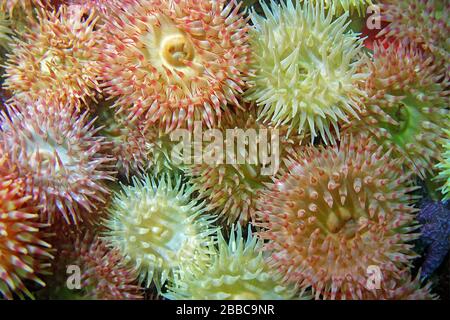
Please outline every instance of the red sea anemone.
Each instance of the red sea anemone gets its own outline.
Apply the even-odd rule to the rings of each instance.
[[[104,144],[104,139],[96,135],[97,130],[93,129],[93,121],[87,123],[87,113],[79,115],[64,104],[47,103],[40,100],[33,103],[22,104],[19,112],[16,107],[10,106],[8,114],[4,112],[1,119],[0,143],[9,154],[10,161],[16,165],[20,176],[25,179],[26,189],[39,203],[42,208],[42,219],[52,222],[61,215],[67,223],[78,223],[82,218],[80,212],[95,213],[97,208],[96,203],[105,203],[105,195],[109,192],[104,184],[104,180],[114,180],[110,171],[110,158],[98,156],[98,152]]]
[[[361,299],[367,280],[367,271],[369,266],[377,266],[382,273],[389,272],[398,274],[411,265],[411,260],[415,255],[409,242],[417,238],[418,234],[410,233],[416,228],[414,224],[414,209],[410,204],[413,197],[407,193],[416,189],[407,185],[411,175],[403,173],[398,160],[394,160],[377,145],[365,136],[357,137],[345,136],[338,147],[308,148],[295,159],[288,163],[288,172],[275,180],[268,191],[263,191],[258,203],[258,213],[263,230],[258,234],[264,239],[269,239],[264,248],[272,254],[268,262],[283,274],[286,281],[296,283],[303,287],[312,287],[316,297],[336,299],[344,298]]]
[[[249,48],[247,44],[247,22],[234,1],[217,0],[213,1],[182,0],[178,1],[160,0],[136,0],[126,11],[108,21],[106,25],[107,31],[101,61],[101,78],[104,82],[105,93],[118,99],[115,104],[118,112],[123,112],[131,121],[141,118],[148,125],[154,124],[158,121],[167,131],[187,125],[191,129],[194,120],[198,120],[211,127],[219,123],[228,102],[238,105],[236,95],[241,92],[244,85],[242,78],[246,73],[246,66],[249,61]]]
[[[39,11],[37,23],[24,33],[11,44],[12,48],[6,64],[6,77],[3,88],[10,90],[19,98],[29,94],[34,100],[47,95],[47,101],[53,97],[62,101],[73,102],[83,101],[87,105],[89,97],[95,100],[95,96],[100,90],[97,80],[97,59],[99,50],[100,32],[96,27],[98,18],[92,10],[87,14],[83,11],[70,11],[64,5],[57,11]]]
[[[53,258],[49,252],[50,245],[42,240],[42,235],[38,232],[45,227],[43,224],[38,223],[38,209],[33,203],[31,197],[26,195],[26,185],[24,181],[20,179],[10,170],[6,166],[7,158],[0,150],[0,296],[8,299],[12,299],[14,293],[23,298],[23,294],[31,298],[34,297],[26,287],[24,281],[30,280],[42,286],[46,285],[38,276],[39,273],[43,273],[48,266],[47,260]]]

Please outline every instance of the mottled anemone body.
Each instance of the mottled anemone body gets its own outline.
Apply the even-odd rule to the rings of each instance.
[[[245,85],[243,80],[249,60],[249,48],[247,44],[247,23],[235,1],[208,1],[185,0],[180,1],[162,0],[140,0],[128,6],[126,12],[108,22],[105,28],[110,31],[105,37],[103,53],[101,57],[101,78],[104,82],[104,92],[111,97],[117,98],[116,106],[117,112],[125,114],[132,123],[139,119],[148,126],[158,124],[167,132],[180,127],[192,129],[194,121],[201,121],[210,128],[219,124],[223,113],[227,113],[227,103],[240,104],[236,96],[242,92]]]
[[[263,248],[270,253],[269,264],[283,274],[286,281],[296,283],[301,287],[312,287],[317,299],[361,299],[366,285],[368,267],[375,264],[382,273],[390,272],[396,275],[411,266],[411,260],[417,256],[412,250],[413,244],[408,243],[418,238],[418,234],[413,232],[418,227],[414,217],[415,210],[411,204],[415,197],[409,193],[417,189],[409,186],[412,173],[403,173],[399,161],[391,159],[389,154],[366,136],[344,136],[339,147],[311,147],[290,162],[287,173],[275,179],[269,190],[262,193],[258,206],[261,230],[258,235],[263,239],[269,240]]]
[[[101,92],[97,78],[98,74],[98,67],[97,62],[102,29],[96,28],[98,19],[93,11],[87,13],[80,10],[69,10],[66,6],[62,6],[56,11],[39,10],[37,21],[30,29],[22,33],[20,38],[15,39],[11,45],[11,51],[6,62],[4,88],[11,91],[18,99],[30,95],[35,101],[40,97],[47,96],[47,100],[55,99],[66,102],[71,102],[78,106],[80,101],[87,106],[91,100],[96,100],[96,96]]]
[[[228,244],[219,230],[217,234],[218,247],[211,256],[209,266],[203,270],[197,270],[193,272],[182,272],[180,277],[175,279],[168,287],[168,292],[163,295],[170,300],[287,300],[296,298],[299,294],[295,286],[282,284],[281,275],[270,269],[261,252],[262,242],[253,236],[250,227],[248,230],[247,239],[243,239],[241,227],[239,225],[236,231],[232,227]]]
[[[450,78],[450,43],[448,40],[448,34],[450,34],[450,20],[448,15],[450,8],[450,1],[446,0],[389,0],[381,2],[381,19],[389,24],[380,32],[379,36],[397,39],[415,44],[427,53],[434,57],[434,62],[437,67],[435,72],[445,76],[444,81],[447,85]]]
[[[33,298],[32,294],[25,285],[28,280],[44,287],[45,284],[38,275],[47,273],[52,256],[51,253],[50,245],[42,239],[46,236],[43,232],[47,226],[38,222],[38,209],[31,197],[25,194],[26,186],[23,180],[18,178],[7,158],[0,148],[0,297],[8,299],[13,299],[15,295],[21,298],[27,297]]]
[[[360,110],[365,93],[358,88],[358,84],[364,82],[366,75],[358,72],[358,67],[365,60],[362,50],[362,41],[357,34],[347,30],[349,24],[347,13],[333,20],[332,9],[326,15],[323,1],[315,4],[309,1],[294,4],[291,0],[278,4],[272,3],[270,7],[262,3],[265,18],[253,12],[252,19],[254,26],[250,34],[252,52],[251,73],[247,81],[250,88],[246,93],[246,99],[257,103],[259,110],[259,117],[276,125],[284,124],[289,125],[292,131],[309,132],[312,139],[319,136],[326,142],[334,142],[339,134],[339,124],[349,122],[350,117],[357,117],[356,111]]]
[[[112,158],[100,156],[98,153],[104,144],[104,139],[96,134],[98,130],[93,127],[93,121],[88,122],[88,113],[79,114],[63,103],[49,103],[43,100],[20,104],[20,108],[10,105],[7,112],[2,113],[0,142],[7,153],[11,162],[15,164],[20,176],[25,180],[27,193],[31,195],[41,205],[41,220],[52,223],[63,219],[67,224],[77,223],[87,219],[94,219],[100,204],[104,204],[109,192],[105,185],[105,181],[114,181],[115,174],[112,170]]]
[[[449,95],[443,84],[439,83],[439,77],[434,74],[435,67],[430,58],[428,58],[415,47],[398,43],[393,43],[386,47],[375,44],[373,61],[365,67],[370,75],[363,87],[368,96],[365,102],[366,106],[360,115],[361,121],[355,120],[351,125],[352,130],[357,132],[363,130],[370,132],[380,145],[385,146],[385,150],[393,149],[393,156],[402,158],[409,167],[423,177],[435,171],[435,166],[442,158],[442,145],[445,140],[445,131],[450,129]]]
[[[257,121],[256,107],[247,104],[245,110],[237,109],[225,118],[220,129],[222,137],[210,137],[210,141],[202,140],[202,153],[194,154],[191,164],[186,166],[186,172],[191,182],[201,198],[207,199],[209,211],[216,211],[222,222],[228,226],[236,222],[243,225],[255,220],[256,202],[259,192],[265,188],[265,184],[271,181],[271,177],[276,174],[277,169],[284,170],[284,162],[290,155],[294,155],[301,149],[302,137],[295,135],[287,136],[288,129],[286,126],[275,128]],[[263,150],[267,151],[267,159],[262,158]],[[228,160],[233,158],[234,163]]]
[[[139,275],[140,283],[144,283],[147,288],[153,283],[159,291],[169,277],[171,278],[178,273],[182,265],[190,269],[204,269],[210,251],[210,247],[214,240],[212,236],[217,229],[211,225],[213,217],[205,213],[204,203],[190,199],[193,189],[182,182],[180,177],[172,177],[165,175],[157,179],[147,176],[142,180],[133,177],[133,186],[123,186],[123,191],[116,194],[109,210],[109,216],[104,222],[106,229],[104,233],[104,239],[112,248],[118,248],[125,257],[125,261],[135,267]]]

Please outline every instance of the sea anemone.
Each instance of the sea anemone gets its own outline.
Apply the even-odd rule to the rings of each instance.
[[[375,44],[373,61],[366,66],[366,72],[370,74],[368,81],[363,86],[368,95],[365,103],[366,107],[361,113],[361,121],[355,121],[352,125],[355,131],[369,131],[379,144],[384,145],[386,150],[393,149],[393,156],[403,158],[413,171],[425,176],[427,172],[432,172],[436,165],[442,158],[442,145],[445,138],[445,128],[450,129],[450,118],[448,94],[443,85],[439,83],[439,77],[434,74],[435,68],[430,58],[426,58],[417,48],[403,44],[393,43],[387,48]]]
[[[252,106],[245,110],[237,110],[224,120],[220,132],[224,139],[217,141],[216,137],[210,142],[202,142],[203,152],[193,158],[192,164],[188,165],[186,171],[195,190],[199,192],[200,196],[208,200],[208,209],[217,212],[222,221],[230,225],[237,221],[244,226],[249,220],[254,221],[256,208],[256,201],[258,192],[265,188],[265,184],[271,181],[271,176],[276,175],[277,165],[283,168],[285,159],[291,154],[295,154],[300,149],[301,137],[297,136],[286,137],[287,127],[275,129],[257,122],[256,109]],[[263,149],[267,151],[267,159],[261,158]],[[229,161],[230,157],[234,157],[235,163]],[[238,160],[239,155],[243,157],[242,161]],[[210,157],[211,161],[206,161],[206,157]],[[213,148],[220,144],[220,149]],[[233,155],[227,152],[234,151]]]
[[[261,251],[262,243],[253,235],[249,226],[246,241],[242,236],[242,231],[240,225],[238,225],[236,234],[233,226],[228,244],[220,231],[217,232],[218,242],[218,250],[211,255],[209,265],[205,269],[192,272],[182,272],[180,277],[175,280],[168,288],[168,292],[163,295],[167,298],[173,300],[286,300],[293,299],[297,292],[295,286],[286,286],[281,283],[281,276],[269,268]]]
[[[138,280],[136,271],[126,264],[123,257],[118,249],[111,249],[107,247],[106,243],[102,240],[89,234],[78,237],[73,246],[72,251],[64,253],[70,257],[70,263],[79,266],[81,270],[81,292],[77,293],[85,299],[104,300],[143,299],[143,291],[134,282]]]
[[[134,264],[140,276],[140,283],[146,281],[147,288],[154,283],[159,291],[167,279],[179,271],[181,264],[194,269],[198,268],[205,269],[205,262],[209,253],[209,247],[213,241],[212,235],[216,230],[211,224],[213,220],[211,216],[204,214],[206,210],[203,203],[190,199],[193,190],[190,186],[183,184],[180,177],[173,178],[167,175],[163,175],[157,180],[152,177],[146,176],[141,180],[133,176],[133,186],[123,186],[123,192],[116,194],[109,210],[109,217],[105,219],[104,223],[107,229],[105,233],[105,240],[114,248],[118,248],[125,257],[125,261]]]
[[[218,0],[214,1],[180,0],[137,0],[122,13],[107,23],[106,28],[110,33],[106,35],[101,62],[101,77],[104,81],[105,93],[118,98],[115,104],[118,111],[124,113],[130,121],[141,119],[148,126],[157,122],[167,131],[187,125],[190,130],[197,119],[210,127],[219,123],[228,102],[238,105],[237,94],[243,91],[244,84],[243,79],[249,59],[249,48],[247,44],[247,23],[235,1]]]
[[[263,248],[272,254],[268,261],[270,265],[284,275],[286,281],[297,283],[301,287],[312,287],[316,297],[336,299],[343,298],[361,299],[363,288],[366,284],[368,267],[374,265],[384,273],[388,271],[397,274],[411,265],[411,259],[416,256],[408,242],[416,239],[419,235],[411,232],[417,228],[414,216],[415,211],[410,202],[415,198],[408,193],[417,188],[408,186],[412,173],[406,174],[401,170],[400,161],[393,159],[371,140],[365,136],[356,137],[344,136],[339,147],[310,147],[288,163],[288,172],[274,180],[268,191],[263,191],[257,205],[261,229],[259,236],[270,241]]]
[[[447,136],[443,145],[444,150],[441,163],[438,164],[437,167],[439,171],[438,180],[443,181],[443,185],[441,190],[444,198],[444,200],[450,200],[450,129],[445,131]]]
[[[73,102],[83,101],[86,106],[88,102],[88,97],[95,100],[95,96],[100,90],[97,80],[97,59],[101,31],[96,29],[98,18],[92,10],[87,15],[82,11],[73,11],[69,13],[66,7],[62,6],[58,11],[49,11],[43,10],[39,11],[37,22],[31,29],[24,33],[11,44],[11,53],[6,64],[4,88],[11,91],[19,98],[28,95],[35,99],[46,96],[48,100],[56,98],[62,101]]]
[[[381,8],[381,19],[390,24],[380,32],[379,36],[390,37],[411,42],[418,46],[426,52],[431,53],[435,59],[435,63],[439,68],[443,68],[441,73],[445,74],[448,82],[450,74],[450,43],[448,40],[448,34],[450,34],[450,20],[448,16],[450,8],[450,2],[447,0],[385,0],[380,4]]]
[[[105,197],[109,192],[103,183],[108,180],[113,181],[113,173],[110,168],[112,158],[99,156],[98,152],[104,144],[104,139],[96,135],[98,130],[93,128],[93,121],[87,122],[87,113],[79,115],[66,105],[59,103],[48,103],[40,100],[35,102],[21,105],[20,112],[15,106],[9,106],[9,115],[4,111],[1,118],[0,143],[9,154],[10,161],[16,164],[20,176],[26,180],[26,191],[36,199],[42,208],[41,213],[42,219],[52,223],[58,218],[62,216],[67,223],[77,223],[83,219],[80,213],[85,212],[91,214],[96,213],[98,203],[105,203]]]
[[[288,124],[292,130],[296,130],[300,133],[309,130],[312,139],[319,135],[326,141],[336,141],[330,130],[331,124],[339,135],[338,123],[349,121],[348,115],[357,116],[355,111],[359,111],[362,104],[361,99],[365,93],[356,86],[365,79],[365,75],[358,72],[358,67],[363,60],[362,51],[363,42],[355,33],[346,31],[350,22],[347,22],[348,13],[333,20],[331,10],[326,15],[323,1],[316,4],[306,0],[301,4],[288,0],[278,5],[273,2],[270,7],[262,3],[266,18],[252,12],[253,29],[251,33],[252,62],[249,68],[253,71],[249,78],[248,83],[250,87],[246,94],[246,98],[256,102],[260,109],[260,117],[270,121],[273,125]]]
[[[0,296],[9,299],[13,299],[15,293],[22,299],[24,294],[32,299],[34,297],[26,287],[24,282],[29,279],[41,286],[45,286],[45,284],[37,275],[44,272],[49,267],[48,262],[52,257],[50,253],[50,245],[41,239],[43,235],[39,233],[45,228],[45,225],[38,223],[38,209],[33,203],[31,197],[25,194],[26,186],[24,181],[18,178],[15,174],[5,167],[8,158],[2,154],[0,149]]]

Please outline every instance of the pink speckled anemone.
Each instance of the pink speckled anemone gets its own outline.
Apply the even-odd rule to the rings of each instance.
[[[195,120],[201,121],[209,127],[213,127],[220,122],[222,115],[227,109],[227,102],[238,105],[237,95],[243,92],[245,74],[249,60],[249,48],[247,44],[247,20],[239,11],[240,5],[236,5],[236,1],[158,0],[137,0],[125,10],[106,24],[107,33],[101,58],[101,78],[104,82],[104,92],[112,98],[117,98],[115,105],[118,111],[126,114],[129,120],[134,121],[140,118],[148,126],[159,122],[166,132],[179,127],[192,128]]]
[[[104,182],[114,180],[111,169],[112,159],[98,154],[104,143],[104,138],[95,135],[98,130],[93,127],[93,121],[87,122],[88,113],[78,114],[62,103],[50,103],[40,100],[32,102],[17,103],[18,108],[14,106],[8,106],[8,113],[4,112],[1,117],[0,143],[8,154],[11,163],[16,165],[20,176],[26,180],[26,189],[41,206],[41,216],[42,220],[52,223],[57,219],[62,217],[68,223],[77,223],[83,219],[83,212],[93,214],[97,212],[97,204],[104,203],[109,192]]]
[[[11,53],[7,55],[8,59],[5,68],[5,79],[3,87],[11,92],[17,97],[23,98],[28,95],[35,99],[46,96],[47,100],[56,99],[77,104],[82,101],[87,106],[91,100],[96,101],[96,96],[101,92],[98,81],[98,68],[97,64],[101,32],[98,26],[98,18],[93,11],[69,10],[68,6],[62,6],[57,10],[40,10],[35,24],[21,34],[20,38],[16,38],[11,45]]]
[[[286,281],[296,283],[302,287],[312,287],[317,299],[362,299],[367,279],[367,268],[372,265],[378,266],[382,272],[390,272],[398,274],[411,265],[411,260],[415,255],[409,242],[417,238],[419,235],[411,232],[417,228],[414,219],[415,210],[410,203],[415,198],[408,193],[416,189],[408,186],[411,174],[403,173],[398,160],[394,160],[370,139],[365,136],[358,137],[344,136],[339,147],[311,147],[288,163],[288,172],[274,180],[269,190],[262,193],[257,205],[261,230],[258,235],[267,241],[264,249],[270,253],[269,263],[283,274]]]

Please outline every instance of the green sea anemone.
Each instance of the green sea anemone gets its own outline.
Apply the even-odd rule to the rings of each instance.
[[[22,298],[26,297],[34,298],[28,287],[32,282],[39,286],[45,287],[45,282],[39,277],[48,272],[50,261],[53,257],[51,253],[51,245],[44,241],[48,225],[39,223],[38,207],[32,197],[26,193],[27,187],[23,179],[17,177],[15,163],[10,163],[0,147],[0,299],[12,299],[16,296]]]
[[[116,194],[108,211],[110,216],[104,220],[104,224],[107,228],[104,239],[112,246],[119,249],[124,256],[126,261],[135,266],[140,276],[140,283],[146,281],[147,288],[153,282],[159,290],[169,277],[177,273],[182,265],[194,269],[205,269],[210,246],[214,240],[211,236],[217,229],[211,225],[213,217],[204,213],[206,210],[203,203],[196,200],[191,200],[192,188],[182,182],[180,177],[171,177],[165,175],[157,179],[147,176],[143,180],[133,177],[133,186],[123,186],[123,191]]]
[[[447,138],[444,143],[443,145],[444,149],[443,158],[442,162],[437,165],[437,167],[440,171],[438,176],[438,180],[443,182],[443,186],[441,190],[444,196],[444,200],[449,200],[450,198],[450,130],[446,130]]]
[[[449,15],[450,1],[446,0],[384,0],[381,4],[381,19],[390,24],[380,32],[379,36],[383,36],[412,42],[426,52],[431,53],[434,58],[440,73],[446,75],[446,81],[448,81],[450,76],[450,43],[448,36],[450,33],[450,22]]]
[[[242,231],[239,224],[235,233],[233,226],[228,244],[220,231],[217,232],[218,242],[218,247],[210,258],[210,263],[207,268],[193,272],[184,272],[168,287],[168,291],[164,296],[169,299],[179,300],[286,300],[295,298],[297,291],[295,286],[288,286],[281,283],[281,275],[271,270],[266,262],[261,250],[262,242],[252,235],[251,228],[249,227],[246,241],[242,236]]]
[[[442,145],[446,138],[445,129],[450,129],[450,118],[448,93],[444,85],[439,82],[440,76],[435,74],[436,67],[429,58],[414,46],[392,43],[387,49],[382,45],[375,45],[373,61],[366,66],[366,72],[370,74],[368,81],[363,85],[368,97],[365,103],[366,107],[360,115],[361,121],[355,121],[352,125],[354,131],[368,131],[374,136],[378,143],[384,145],[386,150],[393,149],[393,156],[402,157],[412,170],[424,177],[427,173],[432,173],[436,165],[442,158]]]
[[[358,72],[358,67],[363,60],[362,49],[363,42],[356,33],[346,31],[350,22],[346,13],[334,20],[330,10],[326,15],[323,1],[316,3],[306,0],[302,4],[288,0],[278,5],[272,2],[270,8],[265,4],[261,4],[266,17],[259,16],[253,11],[251,15],[254,27],[251,32],[252,62],[249,68],[253,71],[248,80],[250,88],[246,93],[246,99],[256,101],[261,117],[275,125],[286,124],[299,132],[310,131],[312,140],[319,135],[326,141],[336,141],[330,130],[331,125],[339,135],[339,122],[349,122],[349,115],[356,116],[361,107],[364,92],[358,88],[357,84],[364,81],[366,75]]]

